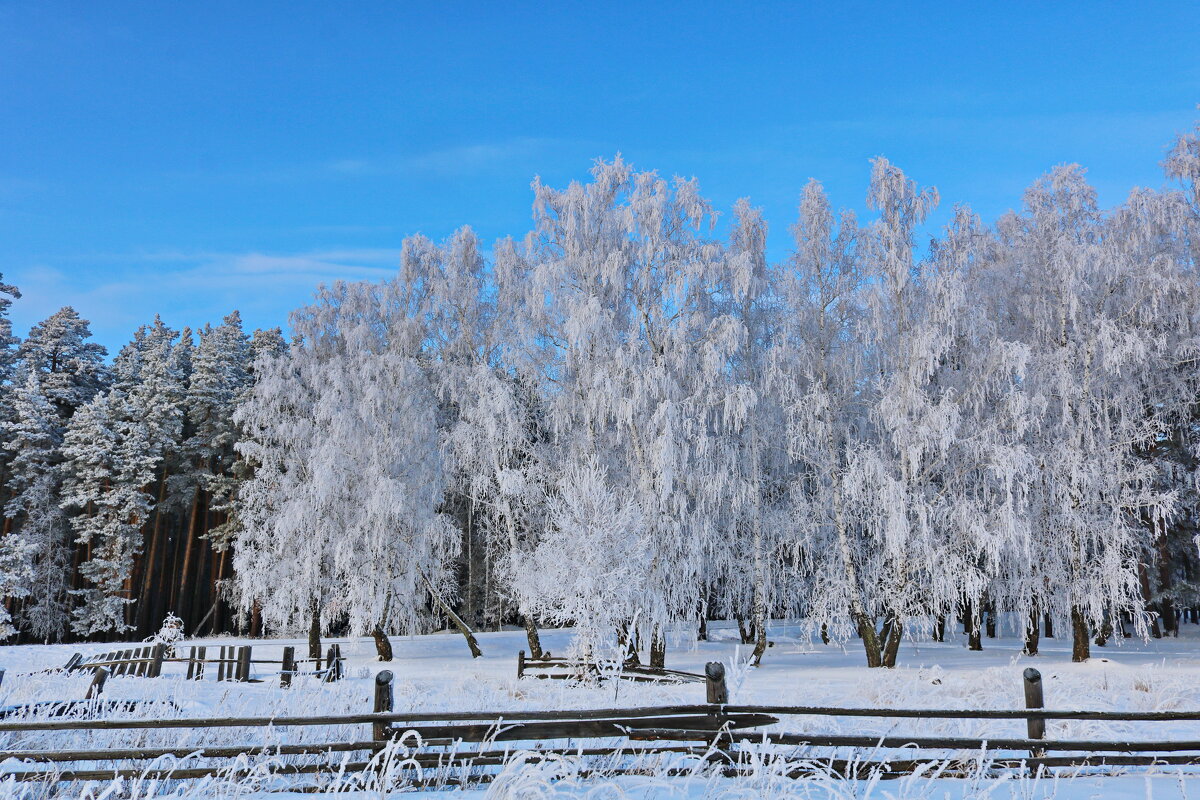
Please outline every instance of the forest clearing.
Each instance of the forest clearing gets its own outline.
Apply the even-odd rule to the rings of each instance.
[[[585,752],[614,744],[611,738],[529,741],[418,745],[415,735],[400,736],[383,759],[367,751],[287,755],[288,744],[371,741],[371,723],[227,728],[135,728],[136,720],[361,715],[371,711],[376,676],[385,669],[392,674],[392,711],[401,714],[557,711],[689,706],[705,702],[703,684],[516,679],[517,652],[526,644],[522,630],[477,634],[485,655],[464,664],[461,639],[449,633],[393,638],[394,661],[379,662],[370,638],[337,639],[345,659],[344,679],[333,682],[303,675],[281,689],[277,666],[255,665],[250,683],[187,679],[183,664],[167,664],[159,677],[110,677],[101,696],[110,702],[139,701],[103,716],[128,722],[117,730],[6,732],[3,726],[43,718],[63,724],[90,717],[82,708],[57,718],[41,703],[84,698],[92,673],[40,672],[66,663],[77,652],[86,656],[105,651],[104,644],[0,647],[3,759],[0,797],[101,796],[110,781],[65,783],[13,782],[19,772],[45,769],[47,764],[19,763],[12,750],[49,750],[242,748],[251,755],[225,759],[167,756],[137,762],[59,761],[52,766],[61,771],[135,766],[148,777],[127,777],[112,790],[125,797],[279,797],[300,789],[351,797],[426,791],[435,796],[523,797],[926,797],[932,791],[965,798],[1188,797],[1199,767],[1167,763],[1147,765],[1117,765],[1043,768],[1037,777],[1027,768],[1000,765],[1005,758],[1027,760],[1029,753],[943,749],[919,753],[942,764],[905,775],[845,777],[848,762],[911,761],[916,751],[894,747],[778,747],[750,742],[742,747],[754,756],[744,775],[730,778],[705,749],[637,757],[633,740],[619,756],[597,758]],[[1003,629],[979,651],[968,650],[961,632],[949,632],[946,642],[904,643],[904,666],[890,671],[870,670],[841,646],[821,644],[809,626],[772,625],[772,659],[751,669],[736,627],[717,623],[704,643],[682,632],[668,637],[669,666],[702,674],[709,661],[724,664],[730,705],[816,706],[855,709],[1023,709],[1022,671],[1032,665],[1044,676],[1046,708],[1061,711],[1200,712],[1200,627],[1184,624],[1179,638],[1113,642],[1086,664],[1071,663],[1069,640],[1047,640],[1038,657],[1022,656],[1022,641]],[[755,729],[830,736],[1023,738],[1025,719],[917,719],[794,715]],[[1200,758],[1200,719],[1177,721],[1049,720],[1047,740],[1191,741],[1190,758]],[[183,641],[176,651],[250,645],[255,659],[279,661],[284,647],[305,648],[305,641],[221,639]],[[173,781],[169,773],[216,765],[226,773]],[[571,631],[543,631],[546,647],[566,651]],[[290,775],[287,764],[329,764],[325,773]],[[507,753],[502,759],[463,768],[479,750]],[[438,768],[426,755],[454,752],[457,766]],[[550,757],[535,755],[555,747],[567,749]]]

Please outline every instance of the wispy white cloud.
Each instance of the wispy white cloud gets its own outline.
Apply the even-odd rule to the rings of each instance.
[[[89,259],[76,257],[68,270],[59,265],[43,263],[6,271],[5,278],[20,287],[23,296],[12,308],[13,327],[20,334],[64,305],[71,305],[90,321],[97,338],[112,349],[128,339],[133,330],[159,313],[175,327],[215,322],[234,309],[240,310],[249,326],[286,326],[288,312],[309,301],[319,285],[339,280],[381,280],[394,274],[399,251],[380,249],[346,249],[296,253],[142,252],[127,254],[98,254]]]
[[[217,171],[179,175],[174,173],[169,177],[224,182],[253,183],[286,183],[319,180],[345,180],[377,177],[418,178],[432,176],[466,176],[503,168],[515,161],[534,160],[546,151],[584,144],[560,139],[532,137],[516,137],[495,142],[470,143],[429,150],[357,156],[350,155],[326,160],[247,171]]]

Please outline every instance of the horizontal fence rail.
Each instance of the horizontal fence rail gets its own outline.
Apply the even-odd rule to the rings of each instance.
[[[583,676],[597,676],[639,682],[705,682],[706,675],[677,670],[626,663],[607,669],[596,663],[548,656],[538,658],[527,656],[522,649],[517,657],[517,678],[557,679],[564,680],[578,679]]]
[[[245,765],[196,764],[196,759],[341,755],[352,759],[355,752],[371,757],[397,742],[416,749],[404,756],[404,764],[439,768],[502,766],[515,752],[583,757],[637,757],[664,753],[701,758],[727,774],[738,774],[753,763],[783,760],[784,774],[824,773],[843,777],[870,775],[872,770],[889,776],[936,764],[943,775],[970,771],[985,762],[992,768],[1028,768],[1079,766],[1200,765],[1200,739],[1050,739],[1044,733],[1046,720],[1143,722],[1200,721],[1200,711],[1069,711],[1044,709],[1037,670],[1025,670],[1026,709],[842,708],[829,706],[740,705],[729,702],[586,710],[398,712],[393,709],[392,673],[380,672],[374,682],[373,712],[311,716],[160,718],[160,719],[0,719],[0,735],[22,732],[289,727],[368,725],[370,738],[273,744],[198,744],[190,746],[0,749],[0,759],[24,762],[2,771],[20,780],[68,781],[138,775],[183,779],[252,768]],[[1028,735],[1023,737],[840,734],[769,729],[795,717],[874,717],[874,718],[1025,720]],[[371,761],[271,764],[280,775],[370,769]],[[723,667],[711,662],[705,671],[709,699],[728,700]],[[85,768],[88,762],[133,762],[171,758],[185,761],[177,765],[122,766],[120,763],[106,769]],[[872,753],[875,761],[823,756],[814,751],[828,748],[852,748]],[[492,743],[537,742],[536,750],[495,749]],[[900,750],[918,757],[881,758],[880,750]],[[789,751],[753,750],[753,760],[748,744],[791,748]],[[615,746],[582,746],[587,740],[618,740]],[[467,743],[479,749],[459,751]],[[101,682],[105,668],[95,670]]]

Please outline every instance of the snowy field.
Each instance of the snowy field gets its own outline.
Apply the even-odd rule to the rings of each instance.
[[[1023,708],[1021,671],[1032,664],[1044,675],[1047,707],[1062,710],[1190,710],[1200,708],[1200,628],[1185,624],[1180,639],[1126,640],[1095,649],[1090,663],[1071,664],[1069,639],[1043,640],[1040,657],[1024,657],[1015,638],[985,639],[983,652],[968,652],[962,642],[905,644],[897,670],[867,670],[856,640],[842,646],[820,644],[784,625],[772,629],[773,646],[758,670],[740,666],[749,649],[737,643],[736,629],[714,625],[708,642],[697,643],[681,634],[669,643],[668,667],[700,672],[706,660],[726,663],[732,703],[746,704],[830,705],[852,707]],[[104,698],[163,701],[140,707],[133,716],[245,716],[370,712],[373,673],[386,667],[394,673],[396,711],[573,709],[704,702],[702,684],[579,686],[562,681],[516,680],[516,652],[526,646],[522,630],[480,634],[484,657],[471,661],[462,638],[452,633],[393,639],[396,659],[386,666],[376,661],[371,639],[337,639],[347,660],[347,680],[332,685],[301,678],[291,690],[281,690],[276,679],[249,685],[183,680],[183,664],[167,664],[162,678],[111,677]],[[964,779],[924,775],[888,781],[841,781],[830,778],[786,779],[767,766],[750,776],[730,780],[697,767],[692,774],[609,777],[583,775],[572,758],[523,764],[519,755],[490,786],[422,792],[431,796],[643,798],[757,797],[878,798],[926,797],[979,798],[1200,797],[1200,773],[1174,767],[1131,769],[1125,774],[1042,777],[1038,780],[1010,775]],[[298,729],[235,729],[1,733],[2,750],[347,741],[369,739],[368,725]],[[114,645],[0,646],[0,666],[6,670],[0,701],[5,706],[83,698],[89,676],[36,672],[61,665],[75,652],[96,653],[114,650]],[[152,781],[63,785],[52,791],[38,784],[0,783],[0,797],[246,797],[269,788],[269,780],[255,779],[157,783]],[[785,717],[778,728],[792,732],[953,735],[993,737],[1024,737],[1024,721]],[[1048,738],[1200,739],[1200,723],[1121,723],[1094,721],[1050,721]],[[391,792],[326,778],[324,790],[350,797],[380,797]],[[254,658],[278,658],[287,643],[306,649],[300,640],[254,640]],[[548,650],[564,654],[570,633],[550,630],[542,638]],[[246,640],[208,639],[187,642],[212,647]],[[0,765],[4,773],[20,769],[12,760]]]

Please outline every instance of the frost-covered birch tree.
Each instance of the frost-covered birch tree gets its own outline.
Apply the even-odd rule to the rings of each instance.
[[[345,620],[355,632],[416,632],[428,628],[427,599],[461,625],[450,604],[455,593],[449,566],[458,549],[453,527],[438,510],[446,483],[439,446],[436,394],[422,356],[427,334],[414,301],[421,286],[401,279],[380,285],[339,283],[323,290],[318,302],[293,316],[293,325],[300,337],[287,356],[257,361],[258,381],[236,414],[248,437],[238,448],[256,467],[238,497],[243,506],[234,552],[239,605],[247,612],[257,603],[266,622],[282,629],[307,619],[314,633],[335,620]],[[475,655],[479,653],[470,632],[464,629]]]

